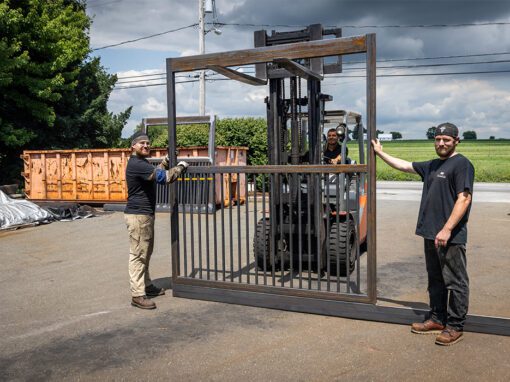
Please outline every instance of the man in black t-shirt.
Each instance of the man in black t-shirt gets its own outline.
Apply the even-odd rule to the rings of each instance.
[[[327,133],[327,141],[326,146],[323,153],[323,156],[327,164],[341,164],[341,146],[339,143],[339,137],[335,128],[330,128]],[[346,156],[348,155],[348,150],[346,147]],[[346,157],[346,162],[346,163],[350,162]]]
[[[132,298],[131,304],[136,307],[144,309],[154,309],[157,305],[146,296],[153,297],[165,294],[164,288],[159,288],[152,284],[149,271],[149,265],[154,243],[154,224],[156,201],[156,183],[163,184],[173,182],[184,172],[189,165],[185,162],[179,162],[177,166],[170,169],[168,157],[164,158],[161,164],[156,168],[145,159],[150,156],[150,142],[148,136],[140,131],[133,136],[131,147],[133,153],[128,162],[126,169],[126,179],[128,190],[128,198],[124,214],[130,240],[130,253],[129,264],[130,286]]]
[[[424,238],[425,255],[428,278],[428,289],[430,301],[430,318],[422,323],[412,323],[412,332],[420,334],[439,333],[435,340],[437,345],[451,345],[461,340],[468,308],[469,294],[469,282],[466,265],[467,223],[470,211],[474,178],[474,168],[469,160],[456,152],[456,147],[459,143],[458,128],[452,123],[443,123],[435,129],[435,151],[440,158],[424,162],[409,162],[392,156],[384,152],[381,145],[377,139],[372,141],[375,153],[389,165],[397,170],[420,175],[423,182],[423,189],[417,225],[416,234]]]

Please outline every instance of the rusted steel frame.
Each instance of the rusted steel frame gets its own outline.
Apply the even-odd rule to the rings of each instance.
[[[169,65],[174,72],[180,72],[206,69],[211,65],[216,65],[225,67],[237,65],[245,65],[269,62],[279,58],[295,59],[302,58],[309,58],[342,55],[358,53],[364,53],[367,49],[366,40],[366,36],[354,36],[354,37],[302,42],[296,43],[257,48],[208,54],[174,58],[167,58],[167,69]]]
[[[358,295],[333,292],[312,290],[304,289],[300,290],[298,289],[278,286],[235,283],[210,280],[205,280],[190,278],[178,277],[174,283],[174,285],[185,285],[223,289],[228,289],[242,291],[277,294],[298,297],[302,297],[315,298],[325,300],[330,300],[356,302],[362,302],[366,303],[370,302],[367,295],[360,294]]]
[[[298,63],[286,58],[273,59],[273,63],[277,64],[285,69],[289,72],[296,76],[306,79],[315,79],[321,81],[324,77],[320,74],[313,71]]]
[[[286,296],[267,293],[255,293],[244,291],[232,291],[221,289],[197,287],[189,285],[176,285],[173,289],[174,296],[179,297],[205,300],[291,311],[296,312],[302,312],[340,317],[406,325],[426,319],[429,311],[421,309],[402,307],[395,307],[345,301],[337,301],[302,297]],[[506,318],[474,315],[468,314],[464,330],[470,332],[510,336],[510,319]]]
[[[167,80],[167,100],[168,122],[168,147],[169,163],[171,167],[175,167],[177,163],[176,146],[176,137],[177,139],[176,126],[175,73],[172,66],[172,62],[167,60],[166,64]],[[178,218],[177,183],[178,182],[169,183],[170,226],[171,239],[172,279],[174,283],[180,273],[179,229]]]
[[[377,290],[376,281],[377,277],[376,270],[376,162],[375,153],[372,147],[371,141],[372,137],[376,137],[376,45],[375,34],[369,34],[367,37],[367,50],[366,65],[367,79],[366,83],[367,111],[367,123],[368,167],[368,178],[367,225],[367,242],[368,246],[367,261],[367,295],[369,296],[370,302],[375,304],[377,300]]]
[[[267,80],[263,80],[253,76],[248,75],[243,73],[226,67],[215,65],[208,65],[206,69],[212,70],[230,79],[234,80],[250,85],[259,86],[263,86],[267,85]]]
[[[329,173],[333,174],[342,173],[361,173],[368,172],[368,167],[366,164],[362,165],[356,164],[354,165],[330,165],[326,166],[306,165],[272,165],[250,166],[214,166],[210,167],[206,166],[190,166],[187,171],[189,174],[204,173],[212,174],[213,173],[226,173],[249,174],[267,174],[290,173],[303,173],[318,174]]]

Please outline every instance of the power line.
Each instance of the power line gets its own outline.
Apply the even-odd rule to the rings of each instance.
[[[123,45],[134,42],[140,41],[146,39],[148,39],[166,34],[175,32],[189,28],[194,27],[198,25],[198,23],[194,23],[187,26],[182,27],[171,30],[166,31],[147,36],[141,37],[136,39],[130,40],[125,41],[114,44],[104,46],[97,48],[92,49],[92,51],[95,51],[104,49],[118,46]]]
[[[334,25],[325,25],[325,27],[330,28],[339,28],[337,27],[346,28],[356,29],[377,28],[436,28],[459,27],[468,27],[489,26],[493,26],[510,25],[510,22],[484,22],[482,23],[470,23],[448,24],[429,24],[407,25],[340,25],[342,26]],[[221,26],[236,26],[259,27],[284,27],[305,28],[309,26],[307,25],[276,24],[265,24],[243,23],[229,23],[217,22],[214,24]]]
[[[502,55],[506,55],[510,54],[510,52],[496,52],[494,53],[473,54],[461,55],[440,56],[430,57],[405,58],[395,59],[378,59],[377,62],[393,62],[404,61],[425,60],[448,59],[453,58],[457,58],[478,57],[489,56]],[[348,63],[352,64],[357,63],[365,63],[365,61],[349,61]]]
[[[506,73],[510,73],[510,70],[495,70],[493,71],[481,71],[459,72],[426,73],[394,74],[377,74],[376,77],[410,77],[433,76],[443,76],[447,75],[449,76],[460,75],[483,74]],[[127,89],[148,87],[157,86],[162,86],[166,85],[166,82],[163,83],[155,84],[138,85],[125,87],[116,87],[112,90],[118,90]],[[341,79],[346,78],[367,78],[363,75],[347,75],[345,76],[330,76],[327,78],[337,78]],[[219,78],[217,79],[209,79],[206,81],[232,81],[228,78]],[[176,84],[198,82],[198,79],[191,80],[183,81],[176,82]],[[328,85],[327,83],[324,85]]]
[[[481,71],[459,72],[452,72],[430,73],[396,74],[377,74],[376,77],[409,77],[432,76],[455,75],[481,74],[505,73],[510,73],[510,70],[494,70],[492,71]],[[346,76],[332,76],[328,78],[364,78],[367,76],[361,75],[348,75]]]
[[[149,78],[137,80],[127,81],[119,81],[115,84],[121,84],[137,82],[151,81],[158,80],[165,80],[166,78],[166,73],[162,73],[163,76],[161,76],[154,78]],[[177,78],[196,78],[199,76],[195,75],[183,75],[179,76],[174,76]],[[127,77],[126,77],[122,79],[129,78]],[[133,78],[136,77],[138,76],[134,76]]]
[[[495,61],[487,61],[471,62],[449,63],[426,64],[412,65],[403,65],[381,66],[377,66],[377,69],[409,69],[416,68],[433,67],[450,66],[467,65],[486,64],[505,63],[509,63],[510,60],[497,60]],[[354,68],[345,68],[342,70],[354,70],[352,71],[361,70],[365,70],[365,67],[358,67]]]
[[[450,24],[434,24],[426,25],[428,24],[414,25],[345,25],[341,28],[352,28],[356,29],[371,28],[421,28],[456,27],[479,26],[510,25],[510,22],[487,22],[485,23],[472,23]],[[198,26],[198,22],[187,26],[142,37],[136,39],[123,41],[118,43],[92,49],[92,51],[95,51],[118,46],[171,33],[192,27]],[[281,24],[261,24],[239,23],[229,23],[215,22],[213,26],[239,26],[262,27],[273,27],[306,28],[307,26],[303,25]],[[339,26],[326,26],[328,28],[335,28]],[[109,3],[104,3],[103,5],[111,4]],[[207,23],[208,25],[212,23]]]
[[[138,85],[123,87],[116,87],[112,90],[121,90],[126,89],[141,88],[146,87],[161,86],[165,86],[168,84],[165,82],[163,83],[154,84]],[[231,81],[231,79],[227,78],[220,78],[216,79],[206,79],[206,81]],[[192,80],[182,81],[176,82],[176,84],[189,83],[197,82],[200,80],[198,79],[194,79]]]
[[[500,55],[509,55],[510,52],[495,52],[493,53],[470,54],[464,55],[456,55],[444,56],[426,57],[408,58],[386,59],[379,59],[376,61],[377,63],[384,62],[389,62],[412,61],[429,60],[444,59],[457,58],[480,57]],[[118,77],[119,80],[137,78],[153,76],[162,76],[167,74],[164,71],[159,73]],[[360,63],[365,63],[365,61],[350,61],[348,62],[344,62],[343,65],[348,65]],[[479,62],[482,63],[492,63],[498,61],[488,61],[486,62]],[[465,63],[466,65],[479,63],[474,61],[473,63]],[[382,66],[377,68],[383,68]]]
[[[497,60],[493,61],[464,62],[458,63],[442,63],[432,64],[410,65],[379,66],[377,66],[377,69],[404,69],[423,68],[430,67],[453,66],[466,65],[487,64],[506,63],[510,62],[510,60]],[[166,76],[166,73],[162,72],[160,73],[142,75],[119,77],[117,78],[120,80],[117,84],[132,82],[150,81],[155,80],[164,79],[166,78],[161,76]],[[367,69],[363,67],[347,68],[344,67],[343,70],[348,71],[357,71],[364,70]],[[158,78],[145,79],[130,81],[122,81],[125,80],[130,80],[136,78],[154,77],[155,76],[159,76]],[[176,76],[176,78],[193,78],[197,75],[185,75],[183,76]],[[249,72],[245,71],[246,74],[255,73],[252,71]],[[212,73],[208,75],[218,75],[218,73]],[[344,65],[354,64],[352,63],[344,63]]]

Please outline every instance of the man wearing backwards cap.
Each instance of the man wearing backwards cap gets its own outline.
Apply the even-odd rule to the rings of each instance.
[[[169,169],[169,157],[165,157],[159,166],[155,167],[148,162],[146,158],[150,155],[150,139],[144,132],[137,132],[133,137],[131,142],[132,154],[126,168],[126,179],[128,190],[128,199],[124,214],[130,238],[130,253],[129,264],[130,286],[132,298],[131,304],[136,307],[144,309],[156,309],[155,303],[146,296],[153,297],[165,294],[164,288],[159,288],[152,284],[149,271],[149,264],[154,242],[154,220],[156,200],[156,183],[162,184],[174,182],[189,167],[187,162],[179,162],[176,167]]]
[[[401,171],[420,175],[423,182],[423,190],[417,225],[416,234],[424,238],[425,257],[428,276],[428,289],[430,301],[430,317],[424,323],[413,323],[411,332],[421,334],[438,334],[435,342],[439,345],[451,345],[461,340],[468,307],[469,293],[469,281],[466,266],[467,223],[469,215],[473,189],[474,169],[470,161],[462,155],[456,152],[456,147],[459,143],[458,128],[449,122],[438,125],[435,131],[435,151],[440,158],[424,162],[409,162],[392,156],[384,152],[382,146],[377,139],[372,140],[375,153],[390,166]]]

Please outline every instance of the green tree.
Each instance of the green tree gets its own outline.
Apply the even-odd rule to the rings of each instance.
[[[129,115],[129,109],[117,116],[107,112],[106,103],[116,78],[107,74],[97,60],[88,60],[90,20],[85,13],[85,3],[80,0],[8,0],[0,2],[0,183],[18,178],[21,168],[20,155],[23,149],[46,149],[80,147],[105,147],[119,141],[121,129]]]
[[[55,106],[56,118],[54,126],[49,132],[52,144],[56,148],[97,148],[118,147],[122,146],[121,132],[130,115],[131,107],[117,115],[108,112],[107,105],[108,99],[117,79],[115,75],[109,75],[101,65],[98,58],[94,58],[83,63],[80,68],[76,86],[63,94],[62,100]]]
[[[392,133],[392,139],[402,139],[402,134],[399,132],[390,132],[391,135]]]
[[[426,133],[427,140],[428,139],[434,139],[435,135],[435,132],[436,128],[437,127],[433,126],[429,128],[428,129]]]
[[[179,147],[202,146],[208,146],[209,128],[209,124],[187,124],[185,125],[177,125],[176,128],[177,139],[176,146]],[[151,141],[151,146],[159,148],[168,147],[168,129],[167,125],[153,125],[148,127],[147,133]],[[140,124],[135,127],[134,133],[143,129],[143,124]],[[130,142],[131,137],[126,141]]]
[[[263,165],[268,163],[267,126],[266,118],[251,118],[227,118],[218,120],[217,127],[216,144],[222,146],[245,146],[249,148],[248,155],[248,165]]]
[[[477,135],[475,131],[467,131],[463,132],[463,138],[466,140],[475,140],[477,139]]]
[[[357,140],[359,136],[358,135],[358,126],[355,126],[352,132],[352,138],[353,140]],[[367,129],[363,127],[363,133],[367,133]]]

